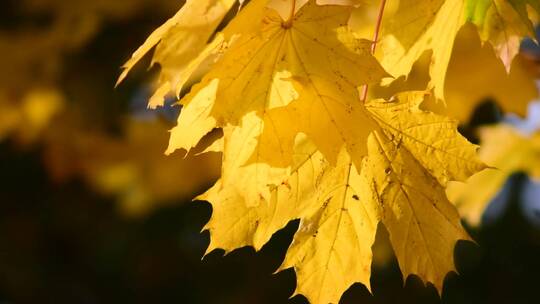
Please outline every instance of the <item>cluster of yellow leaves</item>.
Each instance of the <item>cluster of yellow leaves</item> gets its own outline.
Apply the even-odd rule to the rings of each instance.
[[[212,144],[206,151],[222,151],[221,179],[199,199],[208,200],[213,205],[213,215],[206,227],[212,237],[208,252],[220,247],[227,252],[243,246],[252,246],[258,250],[280,229],[293,219],[300,219],[300,225],[280,269],[294,268],[297,275],[297,293],[305,295],[311,303],[337,303],[345,290],[355,282],[360,282],[369,288],[373,246],[378,224],[384,225],[404,276],[415,274],[441,291],[445,274],[454,270],[453,251],[456,241],[470,239],[461,225],[458,212],[444,192],[449,181],[463,181],[486,167],[476,156],[476,148],[458,133],[456,120],[420,109],[427,93],[423,91],[402,92],[389,99],[361,100],[359,90],[361,86],[378,84],[390,78],[408,74],[414,62],[431,49],[431,85],[437,97],[441,97],[447,67],[457,33],[475,10],[485,15],[475,20],[480,28],[498,24],[487,7],[474,7],[469,0],[401,0],[391,19],[386,19],[379,53],[372,55],[373,41],[363,40],[349,26],[355,6],[365,5],[364,1],[316,0],[252,0],[240,10],[234,9],[237,1],[217,0],[192,0],[151,36],[126,64],[120,81],[144,54],[157,45],[153,61],[162,65],[159,88],[150,102],[150,107],[162,105],[163,97],[171,91],[178,95],[188,81],[202,77],[179,102],[182,106],[177,126],[172,130],[167,154],[179,149],[190,150],[215,127],[223,130],[223,137]],[[219,32],[215,31],[227,14],[237,13]],[[503,45],[494,32],[484,40]],[[530,23],[529,14],[519,15]]]

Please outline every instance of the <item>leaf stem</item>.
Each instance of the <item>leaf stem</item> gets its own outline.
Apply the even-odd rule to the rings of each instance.
[[[285,28],[289,28],[293,25],[292,24],[294,18],[296,7],[296,0],[291,0],[291,8],[290,13],[288,18],[283,25]]]
[[[375,56],[375,53],[379,37],[386,4],[386,0],[381,0],[377,19],[373,38],[373,42],[371,46],[371,54]],[[369,84],[367,84],[363,86],[363,90],[361,98],[361,100],[364,104],[366,102],[369,88]]]

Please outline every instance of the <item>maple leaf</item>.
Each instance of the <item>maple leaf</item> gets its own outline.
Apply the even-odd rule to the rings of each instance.
[[[463,180],[485,166],[475,158],[475,147],[458,134],[455,121],[418,109],[425,93],[415,92],[400,95],[391,101],[373,100],[365,106],[381,127],[369,135],[368,154],[359,171],[349,155],[343,148],[335,164],[329,163],[313,144],[305,143],[304,136],[297,137],[293,164],[288,172],[282,171],[274,184],[267,185],[270,199],[263,199],[259,196],[250,195],[255,201],[250,202],[245,194],[259,176],[255,171],[268,169],[267,162],[242,165],[248,154],[237,161],[223,167],[223,179],[199,199],[209,200],[215,210],[206,228],[211,232],[211,243],[207,252],[221,247],[228,252],[241,246],[253,246],[258,250],[268,241],[272,234],[293,219],[300,218],[300,226],[289,249],[281,269],[293,267],[297,274],[298,287],[296,293],[304,294],[312,303],[337,303],[341,294],[355,282],[360,282],[369,287],[369,279],[372,255],[370,248],[373,244],[378,223],[382,222],[387,228],[404,275],[416,274],[426,281],[431,282],[441,291],[444,275],[453,270],[453,249],[457,240],[469,238],[460,225],[455,207],[446,199],[444,188],[448,180]],[[238,143],[227,146],[227,137],[223,137],[224,164],[230,156],[239,155]],[[230,127],[246,142],[252,141],[243,134],[249,123]],[[410,227],[410,236],[403,236],[403,227]],[[234,182],[224,182],[228,178]]]
[[[518,130],[509,125],[502,124],[491,127],[486,127],[481,130],[480,134],[482,145],[478,156],[486,163],[494,167],[473,176],[465,183],[454,182],[450,184],[447,191],[449,197],[456,205],[466,220],[473,225],[478,225],[485,208],[494,199],[509,176],[516,172],[524,172],[534,177],[540,177],[540,133],[538,132],[529,137],[520,134]]]
[[[346,25],[352,9],[347,7],[327,6],[319,7],[310,1],[297,12],[289,24],[272,9],[266,7],[262,27],[250,35],[244,35],[232,46],[224,57],[206,77],[220,79],[220,96],[216,103],[216,112],[222,112],[228,120],[234,120],[237,115],[251,111],[262,113],[266,110],[286,105],[298,97],[288,78],[301,78],[316,77],[328,81],[328,85],[335,90],[342,90],[354,96],[353,91],[362,84],[378,82],[386,74],[369,52],[368,41],[355,39]],[[324,65],[318,64],[321,60],[326,61]],[[236,96],[243,96],[242,101]]]
[[[269,240],[272,235],[292,220],[298,218],[302,219],[300,227],[280,269],[294,267],[298,277],[298,287],[296,293],[305,294],[312,303],[337,303],[342,293],[355,282],[361,282],[368,286],[371,266],[371,246],[375,237],[377,221],[376,208],[365,209],[359,202],[360,189],[368,184],[360,181],[360,176],[344,150],[340,154],[337,167],[331,166],[309,141],[302,136],[296,141],[294,159],[290,175],[286,176],[280,184],[271,187],[272,198],[268,201],[257,204],[247,203],[234,185],[225,186],[221,180],[206,193],[198,198],[211,202],[213,209],[212,217],[205,227],[211,234],[211,242],[206,253],[220,247],[227,252],[243,246],[252,246],[258,250]],[[235,173],[242,174],[250,169],[239,167]]]
[[[467,0],[466,13],[466,19],[477,25],[483,41],[489,41],[493,46],[497,54],[504,64],[507,70],[510,71],[512,61],[519,51],[522,38],[526,36],[535,37],[534,27],[527,9],[527,5],[531,6],[538,13],[540,13],[540,3],[536,0]]]
[[[368,180],[374,180],[375,198],[381,209],[382,222],[388,230],[391,243],[399,263],[400,268],[405,278],[412,274],[418,275],[423,281],[433,283],[437,290],[441,292],[444,279],[447,273],[455,270],[454,266],[453,251],[457,240],[470,240],[468,235],[461,225],[458,212],[446,197],[443,186],[438,183],[436,178],[430,175],[410,152],[394,143],[388,138],[376,133],[370,137],[371,158]]]
[[[376,100],[369,103],[368,107],[381,124],[383,131],[372,133],[369,138],[369,154],[367,164],[362,170],[368,176],[366,180],[371,181],[374,194],[369,196],[381,210],[381,221],[386,227],[404,277],[415,273],[424,281],[433,283],[440,293],[444,278],[447,273],[454,270],[453,251],[456,241],[470,238],[461,226],[459,215],[452,204],[447,199],[444,190],[449,180],[463,180],[486,167],[476,156],[476,148],[457,132],[457,122],[442,116],[420,110],[420,106],[423,100],[423,92],[411,92],[398,95],[390,101]]]
[[[242,28],[241,36],[235,39],[199,84],[180,102],[187,108],[205,109],[204,115],[197,115],[197,120],[208,122],[204,130],[198,128],[197,136],[193,136],[189,142],[175,139],[183,137],[174,135],[177,129],[173,129],[169,152],[179,148],[189,148],[199,138],[212,128],[210,121],[214,121],[217,127],[237,123],[245,113],[255,112],[262,117],[261,125],[265,130],[264,136],[259,139],[260,147],[281,147],[279,156],[268,156],[272,163],[284,166],[289,165],[293,139],[297,133],[315,126],[315,119],[322,119],[317,123],[324,123],[327,129],[306,130],[307,135],[312,135],[321,146],[330,148],[325,149],[326,155],[334,159],[340,146],[346,141],[352,141],[356,134],[363,132],[361,127],[357,127],[335,138],[342,141],[336,148],[321,140],[322,132],[343,133],[349,128],[346,123],[356,119],[363,120],[357,89],[362,84],[375,82],[387,75],[369,51],[371,42],[355,39],[346,25],[352,8],[335,6],[318,6],[311,2],[302,7],[288,25],[275,10],[265,7],[266,1],[251,1],[224,31],[226,37],[231,37]],[[302,112],[311,98],[316,98],[317,102],[311,117],[303,115],[296,129],[290,120],[287,130],[272,120],[280,117],[269,110],[286,106],[295,100],[294,108]],[[186,114],[179,117],[179,125],[189,125],[193,119]],[[211,90],[218,80],[216,93],[209,95],[203,92]],[[359,154],[358,159],[365,154],[365,149],[358,143]],[[347,117],[351,110],[358,114]],[[268,149],[265,155],[276,154]],[[325,59],[326,65],[318,64]],[[262,17],[258,21],[253,15]]]
[[[151,34],[142,46],[137,49],[129,60],[123,66],[124,70],[119,78],[118,83],[122,82],[130,71],[152,48],[157,47],[153,56],[152,64],[157,63],[161,64],[161,70],[158,88],[150,100],[149,107],[154,108],[163,105],[164,97],[172,90],[178,94],[194,72],[211,54],[211,50],[216,48],[216,42],[207,47],[207,42],[236,0],[188,0],[174,16]]]

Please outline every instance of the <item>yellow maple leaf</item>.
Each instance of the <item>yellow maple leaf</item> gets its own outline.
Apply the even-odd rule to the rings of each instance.
[[[388,230],[391,243],[399,263],[400,268],[405,278],[412,274],[418,275],[423,281],[432,283],[441,293],[444,279],[448,272],[455,271],[453,255],[454,248],[457,241],[470,239],[460,222],[460,217],[457,211],[447,198],[443,186],[438,183],[436,178],[423,168],[416,156],[385,136],[376,133],[370,137],[370,156],[369,169],[365,170],[369,175],[368,180],[373,180],[373,186],[376,194],[373,198],[380,207],[382,222]]]
[[[401,94],[389,102],[381,100],[371,102],[368,107],[375,115],[383,128],[382,132],[376,131],[370,135],[368,160],[363,169],[374,193],[368,197],[374,200],[380,209],[382,222],[387,229],[404,278],[411,274],[416,274],[424,281],[433,283],[440,293],[444,278],[447,273],[454,270],[453,251],[456,242],[461,239],[470,239],[461,225],[459,215],[452,204],[447,200],[444,189],[450,180],[463,180],[486,167],[476,157],[476,148],[457,132],[457,122],[442,116],[420,110],[423,97],[421,92]]]
[[[234,185],[225,185],[220,181],[204,195],[198,198],[210,201],[213,207],[212,217],[205,227],[211,234],[211,241],[207,253],[219,247],[227,252],[243,246],[252,246],[258,250],[269,240],[272,235],[293,219],[302,218],[300,227],[280,269],[294,267],[298,277],[297,293],[306,295],[311,303],[337,303],[343,292],[355,282],[361,282],[368,287],[371,268],[371,247],[374,241],[377,224],[376,208],[364,208],[359,199],[360,192],[367,183],[363,181],[345,151],[341,153],[336,167],[330,165],[306,138],[300,135],[295,146],[294,162],[290,175],[284,177],[280,184],[270,187],[272,196],[269,201],[257,204],[247,203]],[[243,175],[245,168],[238,167],[236,172]]]
[[[298,96],[288,78],[318,78],[327,81],[330,88],[340,89],[354,96],[353,91],[362,84],[376,82],[386,75],[378,63],[369,53],[368,42],[355,39],[346,25],[352,8],[332,6],[318,6],[311,2],[304,6],[296,13],[291,21],[284,20],[273,9],[267,8],[262,21],[258,21],[262,26],[255,25],[256,29],[253,33],[239,38],[205,78],[221,80],[215,112],[221,114],[225,119],[234,121],[238,116],[251,111],[262,113],[268,109],[285,106]],[[327,64],[317,64],[323,59]]]
[[[335,6],[318,6],[311,2],[302,7],[294,17],[289,25],[273,9],[264,7],[265,1],[253,1],[237,16],[236,21],[225,29],[226,36],[231,36],[235,28],[243,28],[243,34],[233,42],[204,78],[181,102],[187,108],[193,107],[206,109],[205,115],[198,115],[196,120],[215,121],[217,127],[228,123],[235,124],[247,113],[255,112],[262,117],[261,124],[266,133],[258,140],[262,147],[280,146],[280,158],[266,153],[272,163],[286,166],[290,161],[292,142],[297,132],[307,132],[323,148],[326,155],[334,160],[343,142],[349,142],[348,148],[356,147],[359,151],[356,160],[365,155],[365,147],[354,142],[357,134],[363,134],[362,127],[346,124],[355,119],[369,123],[359,102],[357,87],[362,84],[375,82],[387,75],[369,52],[370,45],[368,41],[356,39],[346,25],[352,8]],[[314,97],[317,102],[311,113],[302,114],[295,129],[290,120],[288,129],[283,128],[284,120],[276,121],[281,116],[269,110],[286,106],[295,100],[292,110],[306,108]],[[177,139],[174,128],[169,152],[181,148],[190,148],[196,140],[185,142]],[[179,125],[189,125],[183,121],[194,121],[187,114],[179,117]],[[201,138],[211,127],[209,122],[204,129],[199,129],[196,137]],[[333,137],[321,133],[334,132],[336,145],[323,141]],[[218,80],[217,91],[210,96],[204,92],[215,85]],[[264,12],[262,20],[253,20],[252,14]],[[327,64],[318,64],[324,59]],[[357,114],[349,115],[352,110]]]
[[[241,246],[253,246],[258,250],[268,241],[272,234],[293,219],[300,218],[300,227],[280,269],[293,267],[297,274],[298,287],[296,292],[304,295],[313,303],[337,303],[342,293],[355,282],[361,282],[369,288],[369,281],[372,255],[371,251],[379,220],[388,228],[392,244],[404,275],[417,274],[425,281],[433,283],[440,292],[445,274],[453,270],[453,251],[456,241],[469,238],[459,223],[459,216],[455,208],[446,198],[444,189],[448,180],[462,180],[485,167],[475,156],[475,147],[458,134],[455,121],[418,109],[425,93],[413,92],[400,95],[391,101],[373,100],[365,106],[381,127],[369,136],[367,159],[363,159],[361,170],[357,170],[351,156],[342,148],[335,165],[328,162],[316,146],[302,141],[303,136],[297,138],[293,164],[287,172],[282,170],[267,188],[269,199],[243,193],[254,187],[254,179],[259,179],[258,169],[265,179],[269,168],[267,162],[242,164],[242,155],[239,160],[223,167],[222,175],[234,181],[227,183],[223,179],[204,195],[198,198],[210,201],[215,212],[206,228],[211,232],[211,242],[207,252],[221,247],[228,252]],[[228,156],[241,155],[237,141],[227,147],[226,141],[217,149],[224,149],[224,165]],[[241,127],[232,127],[242,142],[251,142],[244,134],[250,124],[242,122]],[[406,237],[404,227],[411,227],[410,236]]]
[[[509,125],[503,124],[485,128],[481,130],[480,135],[482,144],[479,154],[481,159],[493,168],[484,171],[472,177],[465,183],[454,182],[450,184],[447,191],[450,199],[454,202],[466,220],[473,225],[478,225],[482,215],[489,202],[493,200],[500,190],[509,176],[516,172],[524,172],[536,178],[540,177],[540,132],[528,137],[520,134],[518,130]]]

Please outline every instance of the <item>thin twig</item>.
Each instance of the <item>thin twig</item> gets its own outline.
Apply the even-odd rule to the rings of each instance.
[[[371,46],[371,54],[374,55],[376,50],[377,45],[379,38],[384,12],[386,4],[386,0],[381,0],[375,29],[373,38],[373,42]],[[367,84],[363,86],[363,90],[361,98],[361,100],[364,104],[366,102],[369,88],[369,84]]]

